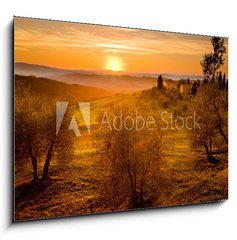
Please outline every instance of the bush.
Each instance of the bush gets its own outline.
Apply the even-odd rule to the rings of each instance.
[[[168,99],[164,99],[162,102],[162,108],[167,109],[170,107],[170,101]]]

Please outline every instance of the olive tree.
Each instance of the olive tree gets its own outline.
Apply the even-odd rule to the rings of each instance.
[[[153,115],[153,120],[148,115],[152,113],[147,106],[141,106],[142,104],[137,105],[130,102],[129,105],[122,105],[109,111],[108,116],[111,125],[115,118],[121,115],[122,110],[122,116],[120,119],[123,124],[121,129],[120,121],[116,122],[114,126],[108,125],[107,127],[103,126],[100,130],[97,136],[97,150],[106,167],[110,172],[110,179],[109,186],[111,187],[113,196],[123,196],[130,199],[130,207],[135,208],[143,205],[149,181],[151,181],[153,171],[158,171],[159,167],[160,157],[162,145],[162,136],[158,119]],[[149,121],[148,125],[142,127],[142,119],[145,119]],[[137,121],[138,125],[135,127],[134,122]],[[101,121],[102,117],[98,120]]]
[[[217,160],[213,155],[226,151],[228,144],[228,103],[227,92],[222,90],[217,87],[218,83],[209,83],[200,88],[200,89],[193,99],[190,106],[190,114],[194,112],[198,119],[198,126],[193,127],[191,134],[191,138],[192,142],[195,147],[203,146],[205,150],[208,160],[212,162]]]
[[[38,182],[42,180],[46,180],[48,177],[49,169],[51,161],[55,152],[59,152],[58,146],[63,146],[63,152],[72,149],[72,143],[65,132],[56,135],[56,116],[55,99],[53,99],[48,96],[38,95],[32,91],[29,82],[25,81],[22,79],[16,79],[15,84],[15,138],[16,160],[22,156],[23,154],[25,158],[30,158],[33,169],[33,182]],[[39,177],[38,166],[39,161],[43,161],[43,165],[42,178]]]

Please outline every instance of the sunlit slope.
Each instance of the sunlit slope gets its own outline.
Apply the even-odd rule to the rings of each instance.
[[[104,98],[99,99],[91,101],[90,104],[90,125],[91,129],[93,128],[97,128],[99,123],[98,122],[98,117],[103,114],[105,114],[110,108],[121,105],[127,102],[134,97],[133,96],[132,94],[117,94],[115,95]],[[86,130],[86,125],[80,110],[78,106],[76,106],[78,111],[75,111],[77,120],[80,123],[80,127],[85,130]]]
[[[112,107],[114,107],[120,105],[129,101],[129,99],[132,99],[132,94],[119,94],[107,98],[101,99],[96,100],[91,103],[91,120],[92,124],[96,124],[97,122],[96,118],[108,110]]]

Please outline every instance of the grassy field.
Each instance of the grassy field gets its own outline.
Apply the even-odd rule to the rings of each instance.
[[[24,160],[24,164],[16,164],[15,169],[15,181],[16,197],[15,206],[16,220],[20,220],[38,218],[44,218],[60,216],[75,215],[122,210],[128,209],[128,203],[127,199],[121,199],[118,195],[118,205],[112,205],[112,197],[107,194],[107,187],[106,182],[109,177],[100,162],[98,158],[94,144],[94,137],[98,127],[97,118],[99,114],[112,106],[124,103],[130,98],[135,97],[131,94],[117,95],[94,101],[91,104],[91,136],[83,126],[81,132],[82,136],[78,138],[75,149],[73,159],[65,165],[58,164],[57,160],[53,159],[50,169],[50,179],[45,187],[33,188],[31,183],[32,175],[32,167],[29,159]],[[208,163],[205,156],[201,151],[198,153],[192,149],[189,141],[188,130],[185,129],[181,130],[166,130],[164,137],[165,146],[162,155],[162,161],[160,170],[157,174],[157,182],[151,182],[147,183],[150,187],[143,207],[150,207],[171,206],[179,204],[184,204],[199,203],[207,201],[213,201],[227,198],[227,161],[226,156],[223,156],[219,164],[215,165]],[[43,164],[39,162],[39,172],[42,171]]]

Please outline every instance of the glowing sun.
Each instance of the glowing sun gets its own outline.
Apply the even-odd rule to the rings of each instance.
[[[121,71],[123,70],[123,66],[121,61],[120,58],[114,57],[109,57],[107,60],[106,64],[106,68],[107,70],[111,70],[116,72],[117,71]]]

